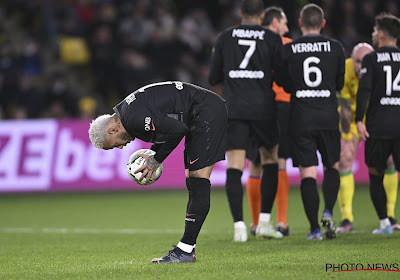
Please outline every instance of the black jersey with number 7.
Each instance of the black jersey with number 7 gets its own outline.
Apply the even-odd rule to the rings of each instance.
[[[282,40],[279,35],[256,24],[242,24],[237,26],[227,29],[218,36],[214,45],[211,61],[209,77],[209,81],[212,86],[218,83],[223,83],[223,90],[222,97],[226,99],[230,119],[259,120],[269,118],[272,113],[271,107],[274,103],[275,94],[272,89],[273,71],[277,70],[278,66],[281,61],[282,49]]]

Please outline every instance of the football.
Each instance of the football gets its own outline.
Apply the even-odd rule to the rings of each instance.
[[[130,157],[127,164],[127,171],[130,178],[136,183],[142,185],[149,185],[155,183],[160,177],[162,173],[163,169],[163,164],[161,163],[156,172],[155,179],[149,179],[145,177],[140,181],[139,180],[142,174],[142,172],[137,172],[139,173],[134,174],[134,172],[145,164],[146,160],[145,158],[138,156],[141,154],[150,155],[148,156],[155,155],[155,152],[149,149],[141,149],[136,151],[130,156]]]

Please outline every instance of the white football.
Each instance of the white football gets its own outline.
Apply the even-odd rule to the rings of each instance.
[[[134,172],[145,164],[146,160],[145,158],[138,156],[141,154],[150,155],[148,156],[155,155],[155,151],[148,149],[141,149],[136,151],[130,156],[130,157],[127,164],[127,171],[130,178],[136,183],[142,185],[149,185],[155,183],[160,177],[162,173],[163,169],[163,164],[161,163],[156,172],[155,179],[147,179],[145,176],[140,182],[139,179],[143,173],[141,172],[137,172],[139,173],[134,174]]]

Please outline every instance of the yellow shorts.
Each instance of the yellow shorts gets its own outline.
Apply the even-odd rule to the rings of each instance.
[[[342,132],[342,137],[344,140],[348,140],[348,141],[353,139],[353,135],[354,135],[358,138],[359,138],[359,134],[358,133],[356,124],[353,121],[350,125],[350,131],[347,133]]]

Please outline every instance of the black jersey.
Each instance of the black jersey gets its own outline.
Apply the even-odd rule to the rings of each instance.
[[[357,94],[356,121],[362,121],[368,101],[369,101],[366,117],[366,127],[371,137],[381,139],[400,139],[400,49],[396,47],[387,46],[380,48],[364,57],[362,63],[362,67],[360,71],[360,75],[359,86]]]
[[[209,77],[209,82],[212,86],[223,81],[223,89],[222,96],[227,102],[229,119],[259,120],[268,118],[270,105],[274,103],[275,94],[272,90],[272,71],[276,69],[278,64],[281,60],[282,40],[279,35],[259,25],[253,24],[240,24],[242,25],[227,29],[218,36],[213,49]]]
[[[316,130],[337,130],[339,127],[339,115],[337,109],[338,105],[336,97],[336,92],[341,90],[344,84],[345,62],[345,57],[342,45],[337,41],[318,34],[319,35],[305,35],[284,46],[284,71],[289,79],[285,80],[283,84],[286,91],[291,93],[291,111],[290,122],[292,134],[298,134],[304,132]]]
[[[128,95],[125,99],[113,108],[114,112],[117,114],[126,130],[130,135],[143,141],[158,144],[157,146],[155,158],[158,162],[162,162],[176,147],[189,130],[188,126],[193,119],[198,117],[195,109],[195,105],[205,101],[205,99],[212,100],[213,103],[224,102],[222,98],[213,92],[191,84],[176,81],[174,82],[169,81],[165,82],[156,83],[145,86]],[[214,110],[211,106],[209,110]]]

